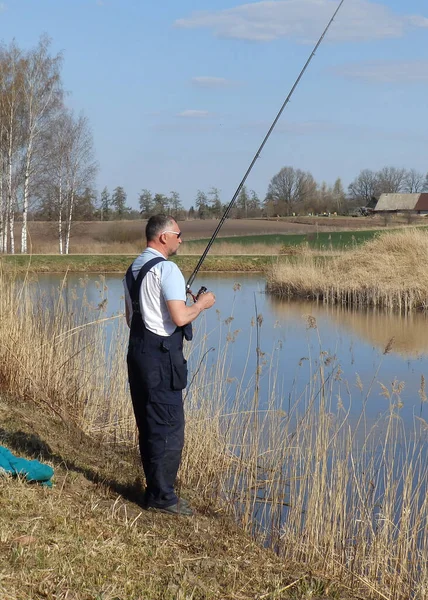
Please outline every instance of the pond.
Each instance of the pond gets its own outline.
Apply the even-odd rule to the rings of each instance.
[[[204,357],[205,367],[210,368],[220,360],[224,361],[230,397],[234,395],[236,387],[255,386],[255,371],[260,365],[260,408],[266,407],[274,386],[285,411],[303,394],[315,367],[324,362],[327,375],[335,378],[345,397],[352,398],[349,402],[350,414],[359,415],[364,402],[367,418],[374,420],[381,414],[388,412],[391,402],[397,403],[404,422],[411,428],[414,416],[428,418],[424,390],[427,367],[426,356],[428,352],[427,317],[423,312],[403,315],[371,310],[366,311],[299,301],[280,300],[264,293],[264,278],[257,274],[201,274],[195,285],[204,285],[216,294],[216,306],[203,314],[196,323],[194,345],[203,343],[208,351]],[[37,287],[44,292],[63,286],[65,297],[85,292],[88,303],[102,311],[105,316],[123,313],[124,307],[122,278],[114,273],[104,277],[69,274],[66,280],[61,275],[39,274]],[[189,359],[190,368],[195,370],[199,367]],[[227,361],[223,360],[227,348]],[[125,361],[126,347],[123,351]]]

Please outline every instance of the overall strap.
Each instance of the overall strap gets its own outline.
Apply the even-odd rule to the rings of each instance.
[[[128,269],[126,273],[126,282],[132,303],[133,313],[141,314],[140,308],[139,297],[141,285],[143,279],[151,268],[160,262],[167,260],[161,257],[155,257],[143,265],[140,270],[136,279],[134,276],[132,270],[132,264]]]

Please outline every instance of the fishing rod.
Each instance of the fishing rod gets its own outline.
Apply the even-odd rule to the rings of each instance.
[[[252,160],[245,174],[217,226],[215,230],[186,285],[186,292],[196,301],[200,294],[206,291],[206,287],[201,287],[197,294],[193,295],[190,288],[204,261],[212,245],[229,213],[254,165],[276,125],[282,113],[289,102],[302,77],[329,29],[345,0],[341,0],[333,15],[327,25],[311,53],[274,120]]]

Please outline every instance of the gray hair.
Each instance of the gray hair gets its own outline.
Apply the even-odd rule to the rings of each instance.
[[[145,232],[147,242],[155,240],[156,238],[161,232],[170,227],[173,226],[174,220],[171,216],[163,214],[158,214],[150,217],[147,223]]]

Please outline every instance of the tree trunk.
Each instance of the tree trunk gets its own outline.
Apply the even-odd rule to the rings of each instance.
[[[59,254],[62,255],[63,253],[63,246],[62,227],[62,210],[61,207],[59,211],[58,225],[58,229],[59,249]]]
[[[14,233],[13,229],[14,223],[13,204],[12,197],[12,153],[10,148],[8,159],[8,178],[7,201],[7,207],[6,209],[8,222],[6,226],[8,225],[9,227],[8,234],[6,236],[6,252],[10,250],[10,253],[14,254]],[[8,246],[8,235],[10,239],[10,249]]]
[[[32,139],[30,139],[28,146],[26,158],[25,170],[24,179],[24,194],[23,199],[22,222],[21,249],[21,253],[27,253],[27,227],[28,209],[29,189],[30,173],[32,153]]]
[[[10,253],[13,254],[15,253],[15,248],[14,227],[14,207],[12,204],[10,207],[9,221],[9,225],[10,247]]]
[[[63,199],[62,196],[62,178],[60,178],[59,189],[59,209],[58,224],[59,254],[62,255],[63,253],[63,234],[62,227],[63,229],[62,216]]]
[[[3,177],[3,168],[0,173],[0,253],[5,253],[4,242],[4,227],[5,205],[4,198]],[[4,163],[2,162],[2,168]]]
[[[71,192],[70,197],[69,212],[67,220],[66,231],[65,252],[65,254],[69,254],[69,247],[71,228],[72,217],[73,213],[74,201],[74,192]]]

